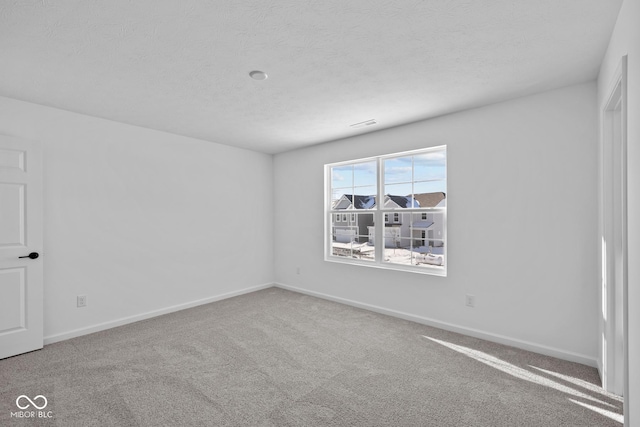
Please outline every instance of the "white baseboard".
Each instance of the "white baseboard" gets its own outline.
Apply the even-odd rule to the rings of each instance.
[[[598,366],[596,359],[588,356],[526,341],[486,332],[428,318],[347,299],[334,296],[279,283],[275,283],[276,287],[340,303],[422,324],[473,337],[553,357],[560,359],[578,363],[597,368]]]
[[[587,356],[505,336],[486,332],[399,311],[330,295],[280,283],[268,283],[250,287],[235,291],[139,314],[102,323],[50,336],[44,338],[45,345],[97,332],[178,311],[226,299],[275,286],[284,289],[340,303],[426,325],[522,349],[594,367],[601,371],[601,367],[597,359]]]
[[[162,315],[218,301],[268,288],[275,286],[272,282],[242,289],[237,291],[230,292],[210,297],[176,305],[131,316],[118,319],[58,334],[45,337],[44,342],[45,345],[89,334],[120,326]]]

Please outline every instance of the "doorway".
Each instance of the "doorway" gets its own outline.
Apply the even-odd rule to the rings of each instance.
[[[42,151],[39,143],[0,134],[0,359],[42,348],[43,344],[43,273],[42,250],[43,239],[42,216]]]
[[[628,368],[627,343],[627,222],[627,189],[626,114],[626,55],[620,63],[607,98],[602,108],[601,125],[602,130],[600,195],[601,281],[601,341],[600,370],[603,386],[606,390],[619,395],[628,395],[626,373]]]

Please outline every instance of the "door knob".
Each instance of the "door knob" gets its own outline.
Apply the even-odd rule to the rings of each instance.
[[[25,258],[36,259],[40,256],[39,255],[37,252],[33,252],[28,255],[24,256],[17,257],[20,258]]]

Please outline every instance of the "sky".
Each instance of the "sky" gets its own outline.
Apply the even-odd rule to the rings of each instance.
[[[407,196],[411,194],[435,192],[446,192],[446,148],[421,154],[387,158],[383,159],[384,194]],[[336,200],[344,194],[371,195],[376,195],[377,168],[375,160],[353,164],[336,166],[331,168],[331,174],[332,200]]]

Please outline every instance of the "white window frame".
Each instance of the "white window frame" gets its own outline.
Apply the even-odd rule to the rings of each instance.
[[[443,266],[425,264],[421,265],[410,265],[393,263],[384,261],[385,226],[391,224],[389,213],[398,213],[392,209],[386,209],[380,201],[384,201],[384,160],[400,157],[418,155],[436,151],[447,151],[447,145],[442,145],[423,149],[401,152],[378,156],[333,163],[325,165],[325,234],[324,244],[325,254],[325,261],[342,263],[393,270],[440,276],[446,277],[449,260],[447,254],[448,249],[447,234],[447,208],[449,204],[448,199],[445,207],[421,208],[403,208],[402,213],[409,214],[413,221],[415,213],[427,214],[432,213],[438,213],[442,215],[442,238],[435,239],[444,243],[443,253],[445,262]],[[374,239],[376,243],[375,260],[372,261],[333,255],[332,250],[332,221],[333,215],[339,212],[332,210],[331,189],[331,168],[339,166],[345,166],[373,161],[377,163],[377,184],[376,205],[370,209],[362,209],[360,213],[365,214],[373,214],[374,220]],[[448,156],[445,156],[445,189],[446,199],[450,198],[446,187],[448,176]]]

